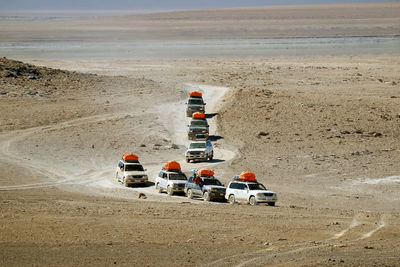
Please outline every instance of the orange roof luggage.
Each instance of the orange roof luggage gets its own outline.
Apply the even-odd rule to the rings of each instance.
[[[196,112],[192,114],[192,118],[195,119],[205,119],[205,114],[200,112]]]
[[[214,176],[214,171],[205,169],[200,169],[196,171],[197,174],[201,176]]]
[[[190,92],[189,93],[190,98],[191,97],[195,97],[200,98],[202,97],[202,93],[197,91],[192,91]]]
[[[138,156],[133,154],[130,154],[126,153],[128,154],[123,154],[122,159],[126,161],[138,161],[139,159],[139,157]]]
[[[169,161],[164,165],[163,169],[166,170],[170,170],[168,171],[172,170],[181,171],[181,167],[179,163],[175,161]]]
[[[254,173],[248,172],[243,171],[239,176],[239,180],[250,181],[254,181],[254,182],[256,181],[256,177]]]

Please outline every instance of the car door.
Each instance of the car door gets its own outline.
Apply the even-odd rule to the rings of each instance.
[[[238,185],[237,194],[237,200],[242,201],[246,201],[247,199],[247,195],[248,189],[247,185],[243,183],[239,183]]]
[[[122,182],[122,179],[124,171],[124,163],[121,161],[119,161],[117,168],[117,172],[118,180],[121,180]]]
[[[193,194],[197,196],[202,196],[202,189],[199,184],[197,184],[193,182],[191,185],[192,185]]]
[[[207,140],[206,143],[206,152],[209,156],[211,153],[212,149],[212,145],[211,141]]]

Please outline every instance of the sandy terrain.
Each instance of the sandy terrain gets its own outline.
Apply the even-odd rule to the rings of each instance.
[[[400,262],[400,198],[400,56],[260,58],[241,58],[152,60],[60,60],[61,54],[53,59],[30,59],[36,66],[0,58],[0,266],[44,265],[79,266],[96,265],[159,266],[171,265],[194,266],[344,265],[395,266]],[[255,172],[259,181],[278,194],[277,207],[210,203],[157,193],[152,183],[145,187],[125,188],[114,180],[115,164],[125,151],[138,154],[152,182],[165,160],[178,160],[186,172],[193,168],[206,167],[213,168],[221,181],[227,184],[233,175],[246,169]],[[287,25],[286,31],[277,31],[288,37],[293,37],[290,30],[313,14],[310,25],[318,25],[326,36],[371,34],[389,36],[398,34],[399,3],[300,8],[292,7],[245,9],[243,20],[265,16]],[[200,89],[205,95],[210,126],[216,152],[214,161],[207,163],[185,163],[186,133],[185,100],[190,89]],[[204,25],[217,19],[225,22],[218,25],[232,36],[240,32],[242,38],[261,37],[260,32],[248,32],[235,28],[230,18],[238,10],[227,10],[217,15],[207,12],[183,12],[120,18],[113,23],[103,18],[109,27],[123,31],[121,26],[147,21],[155,31],[145,32],[168,40],[168,34],[178,39],[186,32],[173,26],[166,36],[158,35],[164,20],[179,24],[178,18],[195,21],[197,37],[201,39],[203,31],[211,31],[211,37],[221,33]],[[41,20],[28,23],[39,30],[29,37],[15,28],[24,29],[23,21],[2,20],[1,40],[12,43],[23,36],[30,41],[50,37],[63,43],[65,36],[57,30],[60,21]],[[69,28],[71,35],[97,40],[90,27],[86,24],[78,29]],[[340,30],[325,31],[333,22],[344,24]],[[310,31],[301,26],[297,35],[310,37]],[[382,31],[375,28],[377,20],[384,25]],[[139,193],[145,193],[148,199],[138,199]],[[76,25],[90,20],[75,19]],[[338,17],[338,9],[345,18]]]

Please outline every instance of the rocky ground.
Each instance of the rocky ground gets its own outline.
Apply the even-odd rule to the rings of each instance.
[[[190,266],[356,266],[397,266],[400,261],[400,201],[398,194],[400,187],[400,59],[392,46],[389,54],[373,50],[377,45],[350,56],[358,47],[351,43],[346,57],[332,56],[338,47],[330,46],[315,56],[299,44],[291,57],[277,53],[245,56],[251,49],[231,57],[223,56],[225,42],[238,42],[230,53],[243,49],[243,43],[260,38],[325,37],[331,38],[369,36],[363,46],[371,42],[393,46],[399,33],[399,3],[392,3],[234,9],[152,14],[114,18],[37,19],[27,18],[1,18],[0,49],[25,62],[0,58],[0,266],[86,266],[90,265],[157,266],[173,265]],[[226,185],[234,175],[244,170],[253,171],[259,181],[279,195],[276,207],[239,205],[191,200],[182,195],[172,196],[157,193],[153,183],[158,172],[167,159],[180,161],[184,172],[201,167],[212,168],[220,180]],[[199,89],[204,93],[216,160],[205,163],[186,163],[184,156],[187,144],[185,106],[188,90]],[[146,187],[125,188],[115,180],[115,167],[122,154],[128,152],[138,154],[151,179]],[[152,46],[141,56],[140,50],[161,40],[158,46]],[[181,48],[187,49],[175,59],[173,54]],[[373,36],[391,39],[389,44]],[[163,51],[152,55],[154,47]],[[133,51],[117,51],[126,48]]]
[[[398,208],[399,114],[398,59],[370,59],[349,61],[340,59],[300,62],[276,61],[187,61],[171,66],[172,62],[164,62],[150,72],[145,68],[125,76],[80,73],[34,66],[5,59],[1,60],[2,141],[1,172],[2,247],[1,260],[4,265],[174,265],[288,265],[392,265],[398,262],[399,219]],[[212,125],[216,129],[215,136],[221,136],[215,146],[235,152],[235,158],[212,165],[222,181],[227,183],[232,175],[243,170],[253,170],[259,179],[279,195],[278,207],[235,205],[189,201],[183,196],[170,197],[156,194],[152,186],[146,189],[147,200],[136,199],[140,188],[125,189],[113,180],[112,170],[120,154],[128,150],[137,152],[153,176],[166,159],[183,159],[184,146],[176,148],[168,128],[159,123],[159,105],[186,98],[187,83],[221,85],[231,88],[215,106],[219,110]],[[86,184],[104,181],[91,188]],[[139,67],[144,62],[131,62]]]

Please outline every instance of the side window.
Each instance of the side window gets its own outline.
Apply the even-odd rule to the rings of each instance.
[[[158,177],[161,177],[162,179],[163,175],[163,171],[160,171],[158,175]]]
[[[167,179],[167,173],[164,172],[162,178]]]
[[[123,165],[123,164],[120,160],[118,164],[118,165],[120,169]]]
[[[229,188],[233,189],[237,189],[237,185],[239,184],[235,183],[231,183],[229,186]]]
[[[207,146],[210,147],[211,147],[211,142],[209,141],[207,141]]]
[[[240,184],[242,183],[238,184],[238,188],[237,189],[241,190],[245,190],[247,186],[244,184]]]
[[[189,177],[188,181],[189,183],[193,183],[193,176]]]

